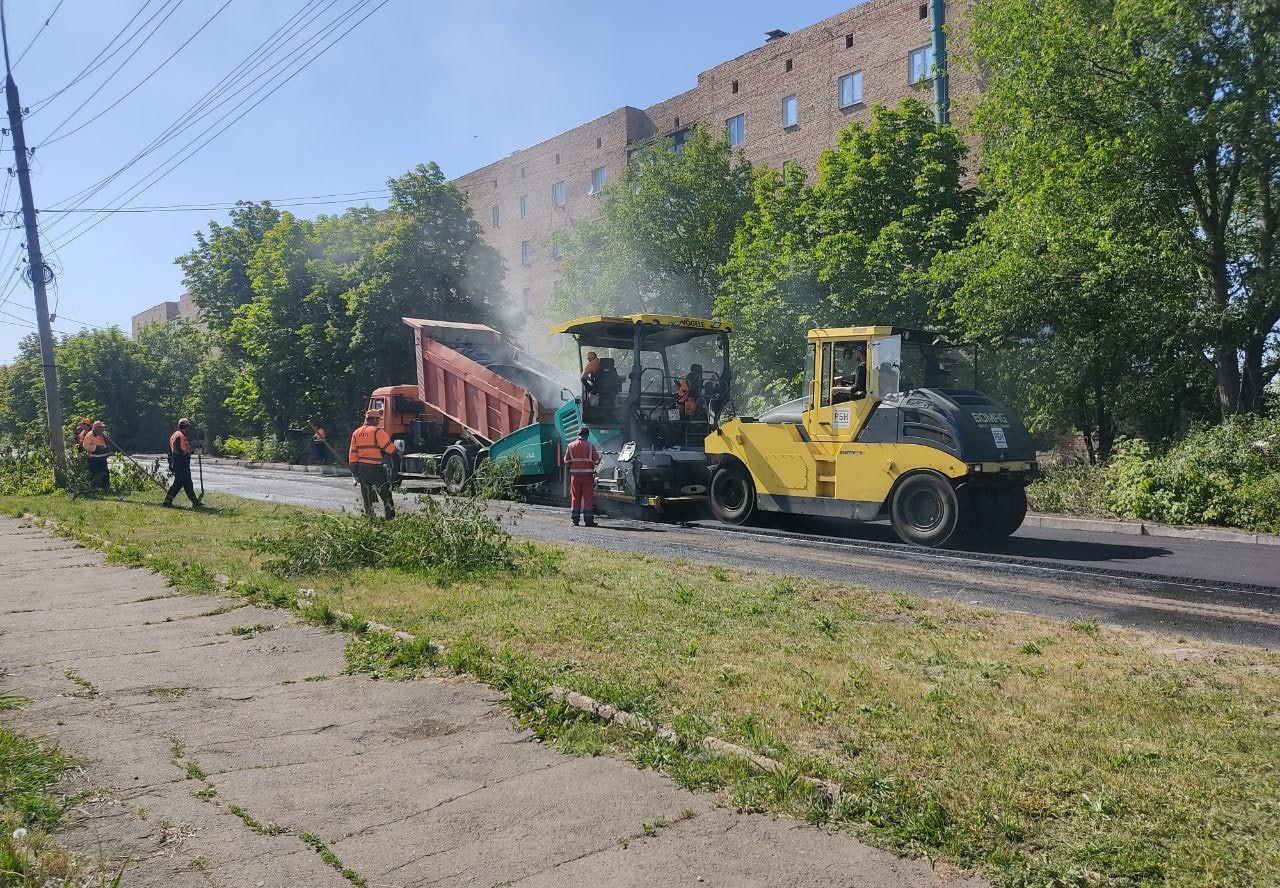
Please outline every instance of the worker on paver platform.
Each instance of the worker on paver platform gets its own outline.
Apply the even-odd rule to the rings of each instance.
[[[103,491],[109,491],[110,487],[109,462],[110,446],[106,433],[105,425],[100,421],[92,422],[91,429],[79,438],[81,448],[88,456],[91,483]]]
[[[598,404],[598,381],[601,368],[601,362],[596,352],[591,351],[586,354],[586,360],[581,377],[583,396],[592,407]]]
[[[191,471],[191,457],[193,446],[190,437],[195,426],[189,418],[181,418],[177,424],[177,428],[170,436],[167,455],[169,468],[173,478],[162,505],[166,507],[173,507],[174,500],[179,491],[185,491],[194,509],[201,509],[202,505],[195,492]]]
[[[311,424],[313,432],[312,442],[313,446],[313,455],[316,463],[323,465],[327,463],[327,434],[325,429],[317,422],[313,421]]]
[[[696,413],[703,386],[703,367],[699,364],[695,363],[691,365],[690,372],[679,382],[677,394],[677,402],[683,416],[687,419],[693,417]]]
[[[390,481],[384,462],[395,454],[395,446],[386,431],[380,427],[381,415],[377,410],[368,410],[365,415],[365,423],[354,431],[351,437],[349,449],[349,463],[353,475],[359,483],[365,514],[372,519],[375,497],[382,500],[387,520],[396,517],[390,489]]]
[[[599,450],[588,440],[589,428],[581,427],[578,433],[578,438],[565,449],[565,460],[570,476],[571,521],[577,527],[581,517],[587,527],[595,527],[594,512],[594,492],[596,467],[600,461]]]

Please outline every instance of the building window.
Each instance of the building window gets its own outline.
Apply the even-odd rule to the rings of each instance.
[[[795,127],[798,123],[798,98],[794,95],[783,98],[782,103],[782,124],[784,128]]]
[[[726,127],[727,139],[729,147],[739,147],[745,142],[745,114],[740,114],[731,118],[726,121]]]
[[[561,157],[560,153],[556,153],[554,159],[555,165],[559,165],[561,161]]]
[[[737,94],[739,91],[739,83],[736,79],[731,82],[731,90],[732,94]]]
[[[591,170],[590,194],[598,194],[604,189],[606,182],[606,168],[603,166]]]
[[[563,259],[566,250],[564,237],[562,232],[557,231],[552,234],[551,250],[553,258],[557,260]]]
[[[928,18],[929,14],[929,9],[927,4],[921,4],[918,9],[919,19],[924,20]]]
[[[784,65],[785,72],[791,72],[793,69],[793,60],[789,58],[785,62],[785,67]]]
[[[862,102],[862,73],[858,71],[847,74],[839,78],[839,102],[841,108],[848,108]]]
[[[596,141],[596,145],[597,149],[601,148],[602,146],[602,139],[601,137],[597,137]]]
[[[527,194],[519,196],[519,212],[520,218],[526,218],[528,214],[528,195]]]
[[[491,227],[495,229],[500,227],[500,209],[498,205],[494,205],[491,209]]]
[[[674,120],[674,128],[678,129],[680,126],[680,117],[675,115]]]
[[[531,312],[533,308],[532,299],[532,291],[531,287],[524,287],[522,290],[522,301],[524,310],[526,313]]]
[[[913,85],[931,79],[933,75],[934,59],[933,47],[931,45],[912,50],[909,54],[909,84]]]
[[[525,267],[531,267],[532,263],[532,252],[530,242],[531,241],[525,240],[521,242],[521,264]]]
[[[523,180],[526,176],[526,167],[521,165],[520,170],[520,176]]]
[[[845,35],[845,48],[849,49],[853,48],[854,41],[853,34]]]
[[[564,207],[566,203],[566,193],[565,182],[562,180],[553,184],[552,189],[552,193],[553,203],[555,207],[560,208]]]
[[[691,129],[687,128],[678,131],[671,134],[670,139],[671,144],[670,149],[673,153],[681,154],[684,146],[691,136]]]

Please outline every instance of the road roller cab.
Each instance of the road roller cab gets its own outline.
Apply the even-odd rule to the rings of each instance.
[[[888,517],[902,540],[920,545],[939,546],[957,532],[994,537],[1008,536],[1021,525],[1026,509],[1025,487],[1035,472],[1035,447],[1020,418],[975,389],[976,363],[973,347],[948,344],[931,332],[885,326],[814,329],[809,332],[803,396],[756,418],[740,417],[709,433],[705,447],[713,468],[709,494],[712,511],[723,521],[742,524],[757,510],[866,521]]]

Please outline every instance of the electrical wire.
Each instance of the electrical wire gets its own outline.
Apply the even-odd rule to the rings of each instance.
[[[54,136],[109,84],[147,44],[151,39],[177,10],[184,0],[165,0],[166,6],[162,6],[157,15],[167,9],[164,16],[124,59],[98,86],[90,95],[86,98],[66,117],[55,127],[50,135],[43,142],[52,141]],[[154,21],[155,15],[147,23]]]
[[[198,36],[234,1],[226,0],[204,23],[149,73],[113,102],[96,114],[65,133],[58,135],[59,130],[105,86],[107,81],[66,118],[40,143],[40,147],[52,144],[75,134],[102,117],[126,100],[138,89],[149,81]]]
[[[72,88],[108,60],[111,56],[103,57],[115,44],[120,37],[147,8],[153,0],[144,0],[141,6],[125,24],[108,42],[70,81],[50,95],[32,104],[27,116],[33,116],[54,100]],[[113,56],[118,49],[111,52]]]
[[[11,68],[17,68],[30,50],[48,27],[65,1],[66,0],[58,0],[56,5],[26,46],[19,55]]]
[[[290,40],[298,31],[297,22],[318,0],[309,0],[235,66],[216,84],[192,104],[164,130],[115,171],[66,198],[56,201],[52,206],[57,207],[76,202],[82,204],[95,195],[134,165],[182,133],[205,113],[205,109],[246,73],[254,68],[264,55],[272,53],[280,42]],[[280,39],[281,33],[289,29],[293,32]],[[336,0],[329,0],[329,4],[322,13],[332,6]]]
[[[147,213],[223,211],[236,209],[240,202],[202,205],[146,206],[137,206],[114,208],[73,208],[58,210],[37,210],[42,214],[90,213],[117,214],[143,214]],[[268,203],[277,208],[316,206],[341,204],[363,199],[364,201],[390,199],[392,195],[384,190],[376,193],[362,193],[363,197],[348,197],[326,200],[279,200],[265,199],[250,201],[250,203]]]
[[[270,79],[265,85],[234,108],[163,162],[136,184],[136,188],[131,194],[118,196],[111,205],[127,205],[168,176],[247,114],[296,77],[352,31],[387,4],[391,0],[381,0],[371,9],[287,74],[282,80],[272,86]],[[74,241],[109,217],[104,214],[88,219],[66,232],[63,239],[55,245],[61,247]],[[346,20],[367,8],[375,0],[360,0],[345,17],[335,21],[307,43],[312,44],[330,34]],[[228,121],[208,138],[203,136],[224,120]],[[266,92],[262,93],[266,86],[271,86]],[[250,105],[239,110],[251,100]]]

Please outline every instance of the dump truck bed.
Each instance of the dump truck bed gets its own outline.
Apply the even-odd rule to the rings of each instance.
[[[419,396],[428,411],[464,428],[486,445],[530,424],[550,418],[563,401],[562,395],[569,381],[562,372],[505,341],[499,332],[485,325],[410,318],[401,319],[414,331],[416,366]]]

